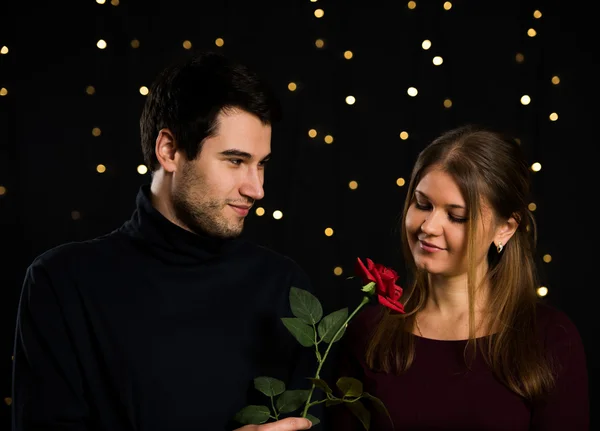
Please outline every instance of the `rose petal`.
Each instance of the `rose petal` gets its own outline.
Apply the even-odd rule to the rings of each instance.
[[[361,258],[357,258],[356,268],[355,270],[362,279],[365,284],[367,284],[370,282],[376,282],[377,280],[375,279],[367,268],[360,259]],[[367,263],[369,263],[370,259],[367,259]]]
[[[404,313],[404,309],[403,304],[402,304],[398,302],[393,302],[391,301],[387,298],[381,295],[378,295],[378,300],[380,304],[392,310],[396,311],[400,313]]]

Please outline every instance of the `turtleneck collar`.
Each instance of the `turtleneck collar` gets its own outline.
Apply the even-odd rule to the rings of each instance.
[[[196,264],[200,262],[221,257],[230,253],[240,246],[242,239],[225,239],[202,234],[193,233],[178,226],[166,218],[152,205],[150,185],[146,184],[140,187],[136,199],[136,208],[131,218],[118,230],[126,235],[143,242],[149,247],[149,252],[156,255],[159,259],[177,264]]]

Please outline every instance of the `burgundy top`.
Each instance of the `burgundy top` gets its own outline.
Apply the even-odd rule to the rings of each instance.
[[[336,376],[348,376],[357,378],[363,382],[365,391],[381,399],[386,406],[398,431],[403,430],[534,430],[587,431],[589,427],[588,379],[584,349],[577,329],[563,312],[545,305],[538,306],[539,331],[544,335],[546,347],[555,355],[561,366],[555,388],[546,401],[531,405],[499,382],[478,352],[470,372],[466,368],[463,355],[466,341],[436,340],[415,336],[416,357],[410,369],[400,377],[371,371],[364,362],[365,346],[381,306],[376,305],[363,310],[350,324],[342,342]],[[363,430],[362,425],[344,405],[337,405],[326,408],[331,417],[333,430]],[[364,404],[372,413],[370,430],[391,430],[389,418],[379,415],[370,402],[365,400]]]

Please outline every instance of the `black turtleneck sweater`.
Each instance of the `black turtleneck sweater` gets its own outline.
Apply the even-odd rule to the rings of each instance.
[[[290,389],[307,389],[305,378],[313,375],[314,358],[301,359],[310,349],[301,347],[287,331],[279,318],[292,316],[287,295],[291,286],[312,290],[305,274],[291,259],[242,239],[224,240],[195,235],[171,223],[151,205],[148,185],[140,189],[132,218],[114,232],[90,241],[61,245],[37,257],[27,270],[18,312],[13,375],[13,431],[43,430],[170,431],[230,430],[242,426],[232,421],[235,413],[248,404],[270,404],[268,399],[253,388],[253,379],[261,374],[286,380]]]

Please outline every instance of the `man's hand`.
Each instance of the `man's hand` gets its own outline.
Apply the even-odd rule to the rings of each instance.
[[[259,425],[246,425],[234,431],[291,431],[304,430],[308,429],[312,427],[312,423],[307,419],[299,417],[290,417],[270,423]]]

